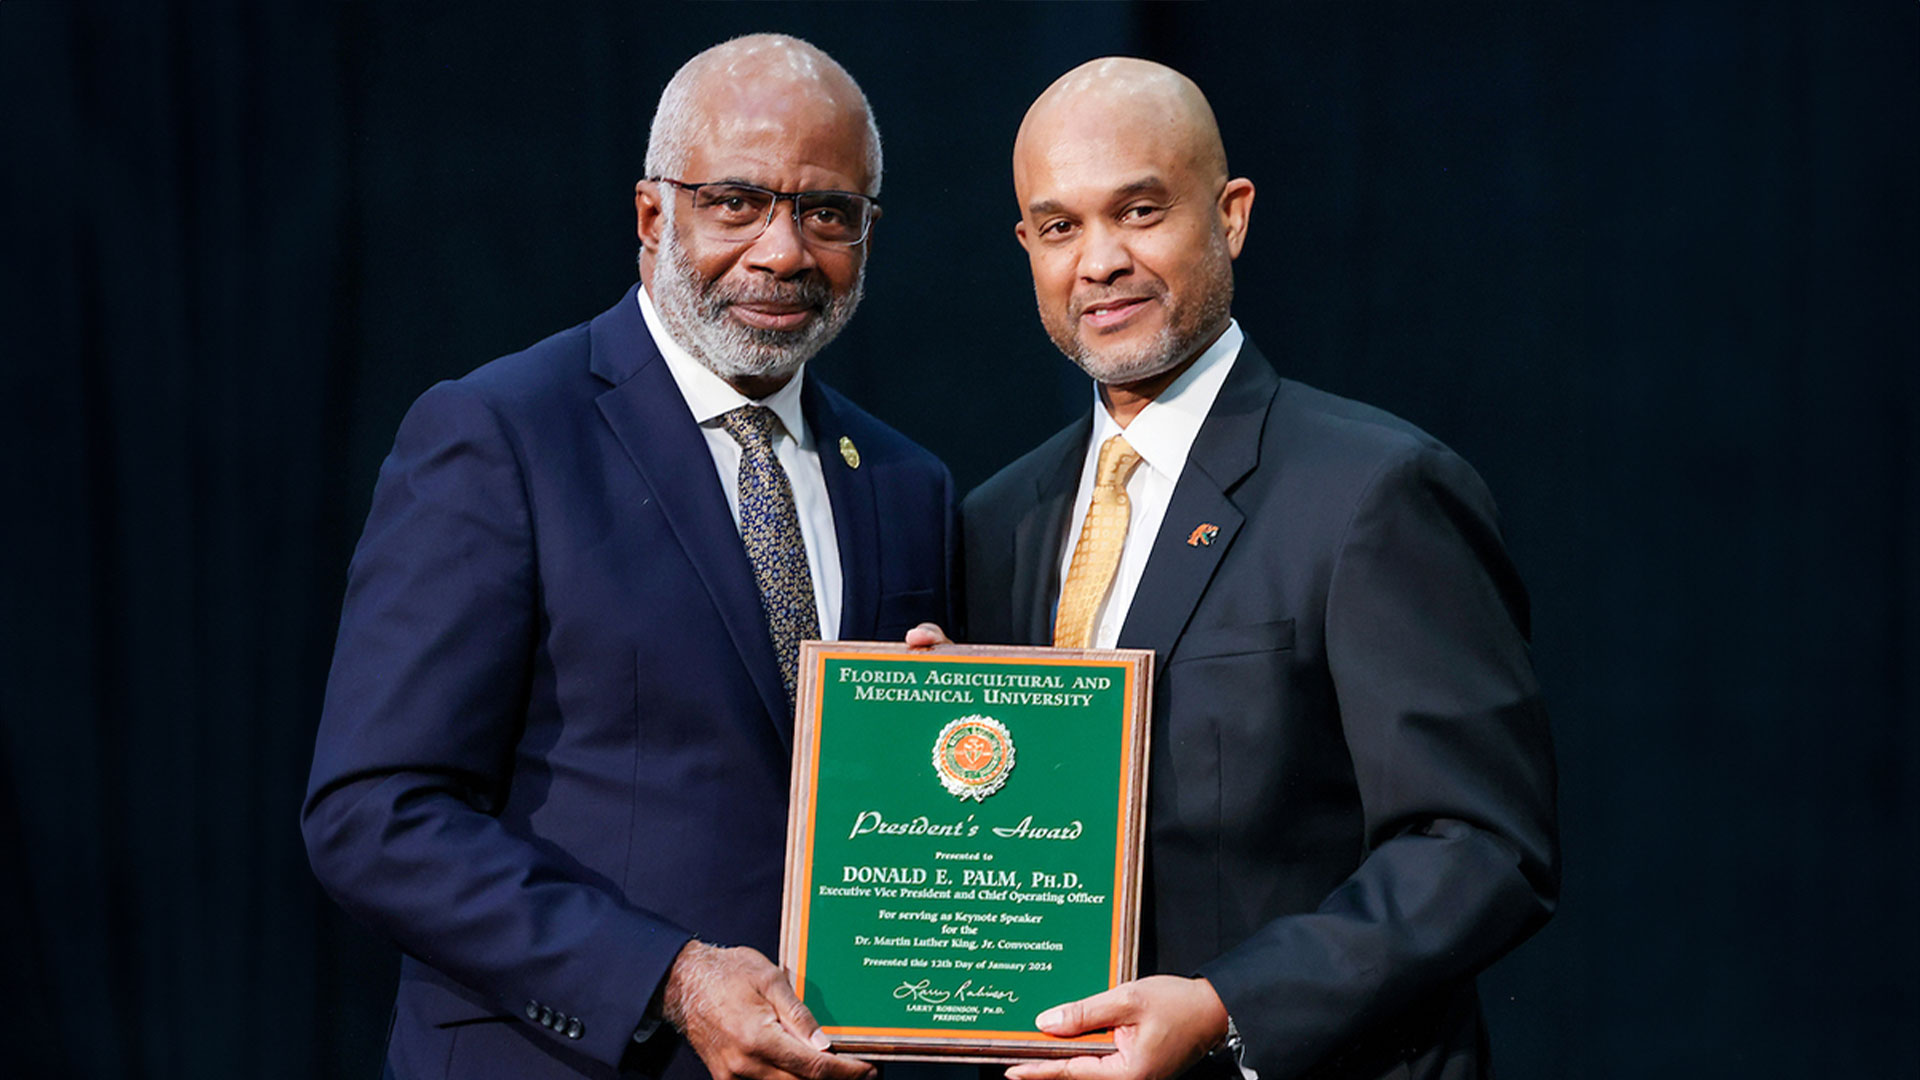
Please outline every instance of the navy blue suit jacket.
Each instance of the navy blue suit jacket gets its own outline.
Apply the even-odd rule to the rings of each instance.
[[[1473,975],[1546,921],[1558,893],[1554,768],[1543,706],[1529,665],[1526,594],[1502,545],[1491,497],[1468,465],[1425,433],[1387,413],[1279,378],[1249,340],[1193,444],[1117,644],[1156,652],[1142,971],[1208,976],[1245,1039],[1247,1064],[1265,1080],[1299,1077],[1482,1077],[1488,1067]],[[1042,644],[1049,640],[1061,553],[1092,425],[1085,417],[969,494],[962,511],[966,633],[973,642]]]
[[[753,575],[702,436],[651,339],[631,291],[608,313],[426,392],[407,414],[382,470],[350,577],[302,821],[311,861],[322,883],[341,904],[405,951],[387,1069],[398,1078],[613,1076],[673,958],[689,936],[777,952],[792,723]],[[947,617],[953,492],[943,464],[809,376],[802,397],[829,491],[844,584],[840,638],[899,640],[913,624]],[[649,1072],[704,1078],[701,1062],[667,1029],[642,1056]],[[844,436],[859,452],[855,468],[836,450]]]

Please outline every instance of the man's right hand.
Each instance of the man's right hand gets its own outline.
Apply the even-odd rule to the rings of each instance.
[[[793,990],[785,973],[752,947],[723,948],[692,940],[678,955],[668,977],[663,996],[664,1017],[686,1038],[716,1080],[869,1080],[877,1074],[872,1065],[854,1058],[826,1053],[831,1042]]]

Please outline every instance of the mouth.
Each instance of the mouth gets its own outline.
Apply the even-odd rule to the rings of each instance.
[[[817,309],[812,305],[798,303],[763,301],[738,301],[728,305],[728,310],[736,320],[754,329],[781,331],[799,329],[816,315]]]
[[[1109,298],[1082,306],[1079,313],[1079,320],[1096,330],[1109,330],[1123,325],[1156,298],[1150,295]]]

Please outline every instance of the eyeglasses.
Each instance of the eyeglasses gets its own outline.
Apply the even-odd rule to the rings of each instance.
[[[763,234],[772,220],[778,201],[792,201],[795,223],[806,240],[826,245],[857,245],[864,241],[880,209],[877,201],[862,194],[833,190],[778,192],[747,184],[728,181],[694,183],[658,176],[647,179],[672,185],[691,194],[695,227],[714,240],[737,243],[751,242]]]

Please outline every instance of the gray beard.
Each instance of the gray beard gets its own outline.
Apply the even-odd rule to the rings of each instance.
[[[790,376],[840,334],[864,295],[864,264],[862,260],[853,288],[839,297],[823,279],[813,276],[795,282],[768,282],[758,287],[727,283],[722,279],[704,283],[680,244],[669,212],[662,233],[650,295],[656,310],[671,336],[693,357],[723,379]],[[737,322],[726,312],[729,305],[742,302],[798,303],[818,308],[821,314],[800,329],[789,331],[750,327]]]

